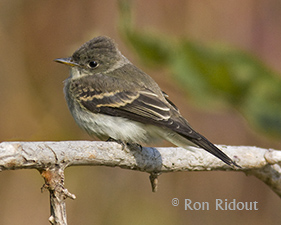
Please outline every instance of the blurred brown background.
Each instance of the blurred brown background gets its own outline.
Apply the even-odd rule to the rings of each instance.
[[[67,109],[62,90],[64,80],[68,75],[68,69],[53,62],[55,58],[68,56],[83,43],[98,35],[106,35],[114,38],[122,52],[135,64],[153,77],[181,110],[182,114],[187,117],[193,127],[217,144],[238,145],[251,145],[268,148],[281,149],[281,141],[267,137],[251,129],[243,118],[233,109],[203,111],[190,104],[183,90],[177,86],[167,71],[146,69],[122,40],[118,30],[118,1],[106,0],[101,1],[93,0],[69,1],[0,0],[0,77],[1,103],[0,118],[0,141],[11,141],[16,140],[29,141],[92,140],[78,128]],[[160,184],[158,193],[151,193],[148,174],[114,168],[92,167],[74,167],[66,169],[66,187],[77,196],[77,201],[67,200],[68,224],[238,224],[280,224],[281,216],[280,212],[281,200],[265,184],[253,177],[247,177],[241,172],[191,172],[163,174],[160,178]],[[277,0],[172,0],[135,0],[133,6],[135,21],[139,29],[150,29],[180,37],[182,36],[208,43],[219,42],[227,43],[253,53],[275,71],[281,72],[281,1]],[[24,171],[7,171],[0,174],[0,224],[10,225],[15,224],[48,224],[49,211],[48,192],[40,192],[43,181],[38,172],[33,170]],[[216,211],[214,207],[215,199],[234,199],[245,202],[258,201],[258,211]],[[210,211],[185,211],[183,203],[185,197],[194,201],[209,202],[211,206]],[[172,207],[171,200],[175,197],[179,198],[181,204],[177,207]]]

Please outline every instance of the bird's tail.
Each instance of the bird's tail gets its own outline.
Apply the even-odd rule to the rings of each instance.
[[[227,164],[231,166],[236,166],[234,167],[242,168],[237,164],[229,157],[223,152],[213,144],[209,141],[203,136],[199,134],[198,134],[200,137],[201,138],[189,140],[193,143],[207,151],[215,156],[220,159]]]
[[[223,152],[208,140],[203,136],[195,131],[189,126],[188,127],[188,131],[190,132],[181,132],[184,130],[178,131],[180,130],[174,130],[174,132],[168,134],[168,136],[166,132],[166,139],[176,145],[181,147],[192,146],[200,147],[212,154],[227,164],[235,167],[242,168],[237,164],[229,157]]]

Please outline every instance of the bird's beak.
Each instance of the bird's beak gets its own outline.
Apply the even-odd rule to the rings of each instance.
[[[73,61],[71,58],[72,57],[67,58],[58,58],[53,61],[64,64],[70,66],[78,66],[78,64],[74,62]]]

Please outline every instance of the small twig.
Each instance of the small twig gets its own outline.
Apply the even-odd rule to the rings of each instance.
[[[40,171],[43,178],[44,178],[45,182],[44,186],[43,187],[49,190],[50,194],[50,203],[51,215],[49,218],[49,222],[54,225],[67,225],[66,209],[65,200],[67,198],[76,199],[75,195],[71,194],[68,190],[64,188],[64,166],[60,166],[56,165],[56,166],[50,168],[50,167]]]
[[[151,173],[149,177],[151,183],[152,191],[152,192],[156,192],[158,189],[158,175],[159,177],[160,173]]]

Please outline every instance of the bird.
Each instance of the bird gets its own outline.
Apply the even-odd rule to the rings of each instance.
[[[180,114],[179,110],[173,102],[169,99],[167,94],[161,90],[158,84],[148,75],[129,61],[119,50],[115,41],[106,36],[98,36],[85,43],[74,52],[71,57],[63,58],[58,58],[53,61],[69,66],[70,70],[70,75],[64,82],[64,94],[69,109],[77,124],[91,136],[95,136],[102,140],[113,140],[125,144],[138,144],[149,143],[159,139],[164,139],[180,147],[195,146],[201,148],[214,155],[228,165],[234,167],[240,167],[239,165],[202,135],[194,130],[186,119]]]

